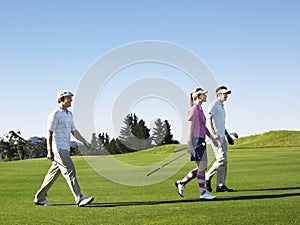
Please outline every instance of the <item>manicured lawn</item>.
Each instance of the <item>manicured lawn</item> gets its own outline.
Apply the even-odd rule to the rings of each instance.
[[[77,169],[78,179],[84,193],[88,196],[93,195],[96,200],[88,207],[79,208],[74,205],[72,194],[62,176],[59,179],[48,193],[48,200],[55,202],[57,206],[49,207],[37,206],[33,204],[33,197],[50,165],[47,159],[39,159],[0,163],[0,200],[1,204],[0,217],[1,224],[300,224],[300,216],[299,212],[300,200],[300,148],[270,148],[262,149],[230,150],[229,155],[228,186],[233,188],[237,191],[230,193],[214,193],[218,198],[214,201],[200,201],[196,180],[192,181],[185,190],[185,199],[180,198],[174,185],[174,181],[184,176],[190,169],[194,168],[194,164],[189,162],[173,176],[160,183],[144,186],[128,186],[109,181],[93,170],[82,157],[73,157]],[[172,154],[172,148],[168,147],[158,154],[155,150],[119,156],[121,160],[137,165],[143,161],[147,164],[160,160],[166,156]],[[112,164],[110,169],[118,173],[122,173]],[[164,174],[164,168],[156,174]],[[165,168],[172,167],[176,161]]]

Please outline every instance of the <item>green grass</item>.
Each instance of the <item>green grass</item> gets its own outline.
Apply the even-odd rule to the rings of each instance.
[[[189,162],[175,175],[160,183],[146,186],[126,186],[112,182],[102,177],[90,167],[82,157],[73,157],[77,172],[77,176],[82,189],[87,196],[93,195],[96,199],[91,205],[81,208],[74,206],[73,198],[62,176],[56,182],[48,194],[48,200],[55,202],[57,206],[49,207],[37,206],[33,204],[33,197],[50,165],[49,161],[45,159],[39,159],[0,163],[0,200],[1,204],[0,217],[0,224],[131,224],[300,224],[299,206],[300,202],[300,147],[286,148],[268,148],[258,149],[254,148],[245,150],[237,149],[229,151],[229,165],[227,182],[228,186],[233,188],[237,191],[230,193],[214,193],[218,198],[214,201],[200,201],[196,180],[192,181],[185,190],[185,199],[180,198],[174,185],[174,181],[182,177],[196,165]],[[167,146],[147,151],[117,156],[121,160],[135,165],[148,164],[152,161],[156,163],[172,153],[174,147]],[[164,169],[156,173],[162,175]],[[118,172],[112,165],[112,169]]]
[[[277,130],[279,131],[272,131],[261,134],[244,137],[235,140],[235,145],[231,146],[231,148],[239,148],[237,149],[246,148],[268,148],[272,147],[273,148],[278,147],[276,148],[289,147],[296,147],[300,146],[300,131],[299,131]]]

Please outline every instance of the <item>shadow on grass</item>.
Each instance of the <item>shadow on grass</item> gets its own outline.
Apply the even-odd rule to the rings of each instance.
[[[257,191],[273,191],[284,190],[282,191],[287,190],[297,190],[299,189],[300,191],[300,187],[280,187],[276,188],[272,188],[256,189],[251,189],[237,190],[234,192],[242,192]]]
[[[140,206],[159,205],[180,203],[181,204],[195,202],[202,202],[227,201],[244,200],[265,199],[280,198],[289,197],[300,196],[300,193],[285,193],[283,194],[276,194],[256,195],[241,196],[227,197],[221,197],[214,200],[210,200],[190,199],[175,200],[157,201],[151,201],[131,202],[116,202],[98,203],[96,202],[89,205],[85,207],[110,207],[131,206],[137,206],[142,205]]]
[[[63,206],[72,206],[77,207],[77,205],[76,204],[64,203],[59,204],[61,203],[56,203],[52,206],[50,207]]]
[[[289,197],[300,196],[300,192],[298,193],[282,193],[278,194],[272,193],[273,194],[255,195],[236,196],[226,197],[217,197],[217,199],[213,200],[188,199],[169,200],[161,201],[152,201],[130,202],[108,202],[100,203],[94,202],[91,204],[84,207],[109,207],[132,206],[137,206],[142,205],[140,206],[146,205],[144,206],[155,205],[174,204],[179,203],[181,204],[195,202],[204,202],[225,201],[246,200],[265,199],[280,198]],[[300,187],[280,187],[278,188],[253,189],[235,190],[234,193],[241,192],[248,192],[255,191],[253,192],[264,191],[279,191],[296,190],[300,190]],[[74,204],[55,204],[55,206],[73,206],[78,207]]]

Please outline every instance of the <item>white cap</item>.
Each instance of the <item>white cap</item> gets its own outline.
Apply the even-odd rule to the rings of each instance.
[[[66,90],[61,90],[59,91],[58,91],[57,95],[57,99],[61,99],[59,98],[67,96],[71,96],[75,95],[71,92]]]

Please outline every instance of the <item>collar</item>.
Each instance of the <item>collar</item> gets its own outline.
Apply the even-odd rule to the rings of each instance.
[[[224,103],[218,100],[216,100],[217,103],[223,107],[224,107]]]
[[[194,104],[195,107],[202,111],[203,110],[202,107],[201,108],[198,104]]]
[[[68,113],[69,111],[66,109],[65,111],[64,109],[59,106],[61,105],[58,105],[57,108],[60,112],[64,112]]]

